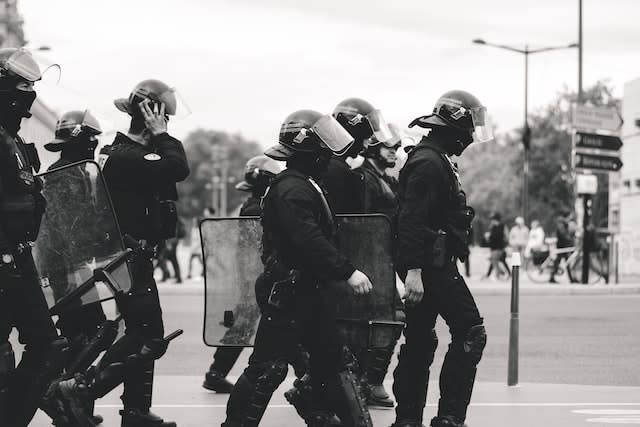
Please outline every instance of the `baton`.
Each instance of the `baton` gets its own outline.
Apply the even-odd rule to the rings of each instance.
[[[181,329],[179,329],[175,331],[163,338],[164,341],[169,342],[183,334],[184,331]]]

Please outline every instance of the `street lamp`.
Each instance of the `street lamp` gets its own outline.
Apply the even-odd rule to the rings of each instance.
[[[490,46],[522,54],[524,55],[525,62],[524,97],[524,116],[523,139],[524,152],[523,171],[523,193],[522,216],[526,224],[528,221],[528,185],[529,163],[529,154],[531,135],[530,129],[528,125],[528,56],[532,54],[556,50],[575,48],[579,47],[579,43],[572,43],[568,45],[546,47],[534,49],[530,49],[526,44],[523,49],[506,45],[490,43],[482,39],[475,39],[471,41],[475,44]]]

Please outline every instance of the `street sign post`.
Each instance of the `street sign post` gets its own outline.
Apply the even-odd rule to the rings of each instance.
[[[572,120],[574,128],[593,130],[617,131],[621,128],[623,121],[616,107],[593,107],[580,104],[575,104],[573,111]]]
[[[573,141],[573,165],[576,170],[590,172],[618,172],[624,164],[620,159],[620,149],[623,145],[621,140],[617,134],[622,125],[623,121],[616,107],[596,107],[579,104],[573,105],[572,123],[575,131]],[[589,231],[590,211],[592,202],[593,182],[592,178],[582,178],[582,183],[578,178],[578,190],[582,190],[584,216],[583,221],[583,247],[582,284],[588,283],[590,258],[590,240],[587,236]]]
[[[577,168],[602,171],[615,172],[620,170],[623,164],[619,157],[601,155],[589,154],[578,152],[575,155],[575,167]]]
[[[615,152],[619,151],[623,144],[621,138],[617,136],[605,135],[577,131],[576,133],[575,146],[577,148],[604,150]]]

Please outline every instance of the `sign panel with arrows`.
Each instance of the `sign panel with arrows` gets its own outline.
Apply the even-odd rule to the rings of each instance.
[[[580,104],[574,105],[572,121],[574,128],[596,130],[617,131],[621,128],[623,121],[616,107],[593,107]]]
[[[585,169],[605,171],[614,172],[618,171],[622,168],[623,164],[619,157],[579,153],[575,153],[575,167]]]
[[[581,132],[576,132],[576,148],[584,148],[604,150],[617,151],[622,147],[623,143],[620,137],[616,136],[604,135]]]

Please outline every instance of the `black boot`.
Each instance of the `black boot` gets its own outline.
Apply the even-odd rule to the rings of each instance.
[[[141,369],[130,373],[124,384],[124,392],[122,398],[124,404],[124,408],[120,413],[122,420],[121,427],[177,427],[176,422],[165,421],[160,417],[154,414],[150,411],[152,400],[154,369],[154,361],[142,363]]]
[[[217,393],[228,394],[233,390],[234,384],[228,381],[225,376],[218,372],[214,370],[209,370],[205,375],[205,380],[202,385],[202,387],[208,390],[213,391]]]
[[[430,425],[432,427],[467,427],[467,425],[452,416],[437,416],[432,419]]]

